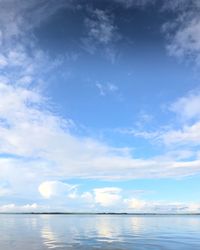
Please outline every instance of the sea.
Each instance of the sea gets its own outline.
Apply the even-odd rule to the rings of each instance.
[[[200,250],[200,215],[115,215],[103,214],[99,215],[91,214],[39,214],[0,214],[0,250],[45,250],[49,249],[60,250],[92,250],[108,250],[169,250]]]

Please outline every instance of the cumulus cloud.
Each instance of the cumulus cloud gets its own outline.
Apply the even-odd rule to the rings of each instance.
[[[76,188],[76,186],[67,184],[59,181],[45,181],[39,185],[38,189],[40,193],[44,198],[48,199],[55,196],[66,196]]]
[[[132,192],[127,193],[127,191],[117,187],[105,187],[92,189],[82,193],[78,188],[62,182],[56,181],[43,182],[39,187],[39,191],[44,199],[52,199],[51,203],[46,203],[43,205],[35,203],[29,204],[19,205],[12,203],[8,204],[0,205],[0,212],[46,212],[50,211],[63,212],[70,212],[74,211],[79,212],[87,212],[91,210],[98,212],[112,212],[116,211],[120,212],[139,213],[196,213],[200,212],[200,204],[193,202],[176,202],[153,200],[145,200],[137,198],[133,196]],[[68,195],[75,188],[77,188],[77,194],[71,201]],[[58,202],[57,197],[62,198],[62,201]]]
[[[131,209],[135,210],[144,211],[145,207],[146,209],[147,203],[146,201],[145,203],[145,201],[133,198],[129,198],[131,199],[125,199],[124,201],[127,205],[128,208]]]
[[[95,188],[91,190],[81,193],[81,187],[80,190],[77,186],[77,193],[73,200],[70,201],[72,207],[76,205],[81,205],[77,211],[88,211],[92,208],[93,211],[101,211],[103,212],[108,211],[112,212],[112,211],[136,213],[195,213],[200,212],[200,204],[192,202],[184,203],[186,202],[177,202],[154,200],[144,200],[139,198],[134,195],[132,191],[126,191],[118,187],[107,187]],[[67,187],[62,185],[64,184],[59,182],[59,188],[53,188],[54,190],[56,189],[58,193],[63,193],[63,189],[68,192],[72,191],[74,187],[71,188],[69,184]],[[57,211],[66,211],[62,205]],[[65,199],[67,205],[68,201],[66,196],[62,196],[62,199]],[[52,196],[53,201],[55,201],[56,197]],[[37,206],[38,209],[41,206]],[[49,186],[48,191],[49,193]],[[46,196],[46,189],[45,194]]]
[[[102,205],[100,206],[106,207],[113,206],[120,202],[122,197],[121,198],[120,192],[121,194],[121,190],[120,188],[112,187],[107,187],[105,188],[98,188],[94,189],[95,201],[96,203]]]

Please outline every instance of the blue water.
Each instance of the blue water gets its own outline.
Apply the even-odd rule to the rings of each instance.
[[[75,249],[88,250],[93,249],[131,250],[163,250],[168,249],[179,250],[200,250],[200,216],[142,216],[120,215],[4,215],[0,214],[0,250],[42,250],[49,249],[70,250]]]

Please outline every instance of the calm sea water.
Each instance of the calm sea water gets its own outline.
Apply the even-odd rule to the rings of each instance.
[[[132,250],[155,250],[159,249],[188,250],[200,250],[200,216],[141,216],[119,215],[0,215],[0,250],[42,250],[49,249],[70,250],[75,249],[88,250],[93,249]]]

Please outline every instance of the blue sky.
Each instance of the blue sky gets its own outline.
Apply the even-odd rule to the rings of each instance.
[[[121,0],[89,1],[73,0],[69,1],[37,0],[0,0],[0,47],[0,207],[0,211],[77,211],[154,212],[200,212],[199,184],[200,176],[200,83],[199,78],[200,56],[200,22],[199,13],[200,5],[197,0],[162,1],[154,0]]]

